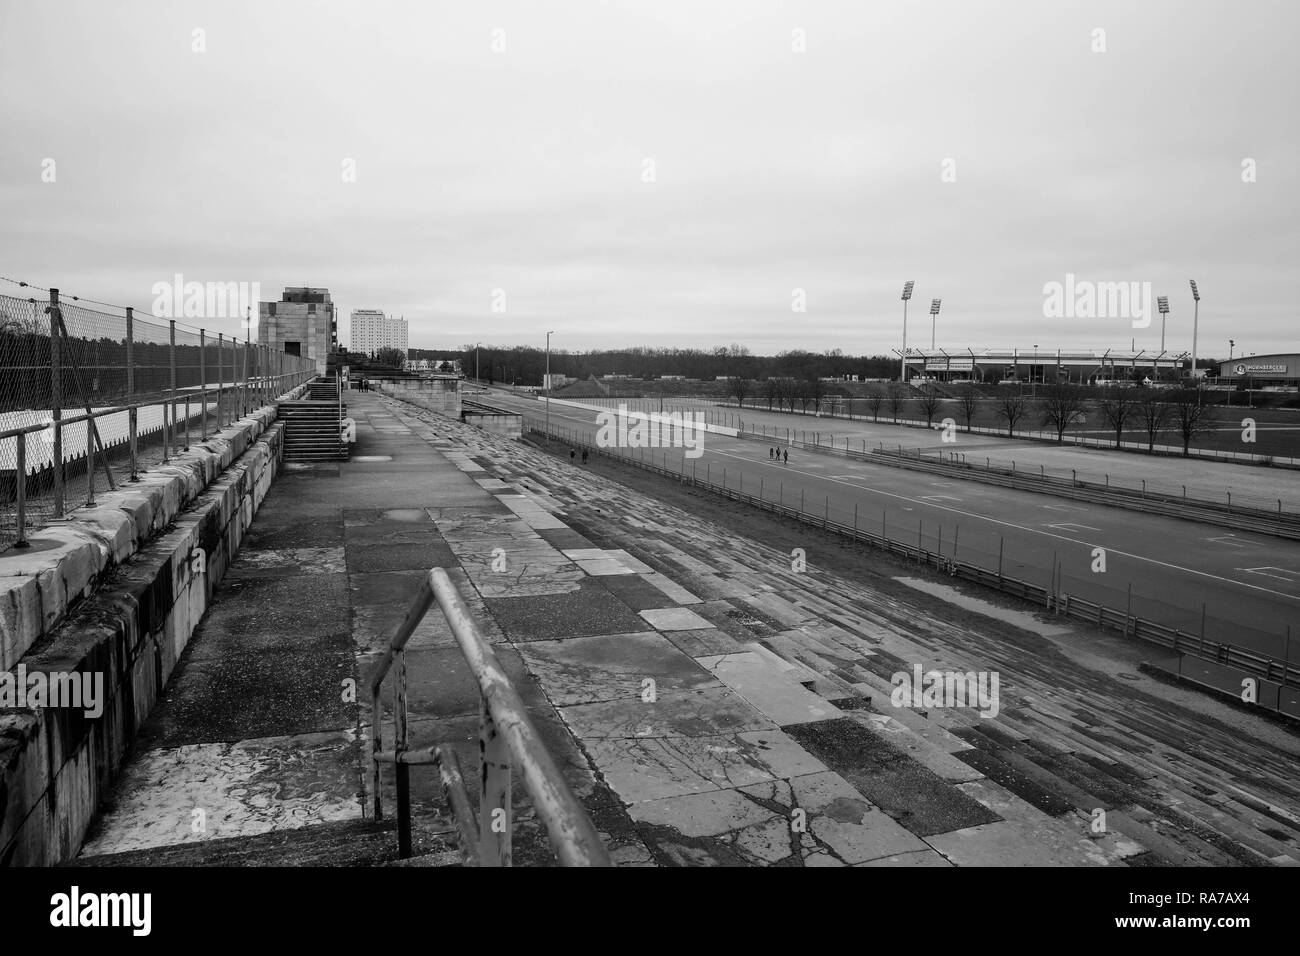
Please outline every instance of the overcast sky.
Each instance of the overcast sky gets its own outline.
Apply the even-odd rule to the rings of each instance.
[[[372,307],[408,318],[413,346],[454,348],[469,342],[541,344],[551,328],[555,348],[743,344],[758,354],[793,348],[882,354],[901,346],[901,284],[915,279],[908,344],[929,346],[929,299],[940,296],[939,346],[1159,347],[1159,316],[1144,330],[1127,317],[1044,317],[1045,283],[1142,281],[1171,298],[1169,349],[1191,349],[1191,277],[1201,286],[1200,355],[1226,356],[1229,335],[1240,353],[1297,349],[1299,69],[1296,1],[1026,2],[563,2],[85,2],[0,0],[0,275],[148,310],[157,281],[259,282],[266,299],[286,285],[328,286],[343,311]],[[493,312],[494,290],[503,290],[505,312]],[[229,331],[234,321],[193,322]]]

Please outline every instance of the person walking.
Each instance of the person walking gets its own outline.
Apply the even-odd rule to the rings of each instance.
[[[784,464],[788,464],[788,449],[784,449]]]
[[[584,449],[582,453],[582,462],[584,466],[588,463],[588,450]]]
[[[571,449],[570,456],[572,462],[576,457],[576,451],[573,449]]]

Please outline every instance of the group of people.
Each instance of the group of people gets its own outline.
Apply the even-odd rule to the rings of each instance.
[[[769,448],[769,460],[783,461],[783,463],[788,464],[788,449],[780,449],[773,447]]]
[[[582,452],[582,461],[583,465],[586,465],[588,461],[588,452],[585,448]],[[576,458],[576,451],[571,448],[570,457],[573,462]]]

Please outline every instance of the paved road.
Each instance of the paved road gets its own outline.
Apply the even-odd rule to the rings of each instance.
[[[994,569],[1002,552],[1003,573],[1048,587],[1054,559],[1060,563],[1061,591],[1124,611],[1132,588],[1133,614],[1199,635],[1204,607],[1206,640],[1237,644],[1280,659],[1288,654],[1287,627],[1292,631],[1288,659],[1300,663],[1300,544],[1198,523],[933,476],[807,451],[795,451],[788,465],[769,461],[765,444],[709,433],[700,458],[686,459],[681,449],[644,449],[625,452],[735,488],[850,523],[856,514],[861,527],[912,543]],[[594,442],[597,411],[552,404],[550,415],[552,429],[565,429],[577,439]],[[493,395],[493,402],[522,412],[529,423],[541,423],[545,409],[536,401]],[[1093,571],[1098,548],[1105,551],[1105,572]]]

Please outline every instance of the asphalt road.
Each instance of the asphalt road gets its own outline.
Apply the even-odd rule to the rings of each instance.
[[[1300,543],[1193,522],[935,476],[808,451],[793,451],[788,464],[770,461],[766,444],[710,433],[704,437],[700,458],[686,458],[682,449],[624,449],[623,453],[737,489],[847,523],[857,520],[861,527],[906,542],[996,570],[1001,555],[1003,574],[1050,586],[1054,561],[1060,563],[1061,591],[1123,611],[1130,603],[1134,615],[1199,635],[1204,625],[1205,640],[1233,643],[1279,659],[1300,662]],[[551,405],[551,429],[594,444],[598,411]],[[546,415],[542,402],[493,393],[491,403],[523,413],[527,424],[540,426]],[[1097,570],[1097,548],[1104,551],[1105,571]]]

